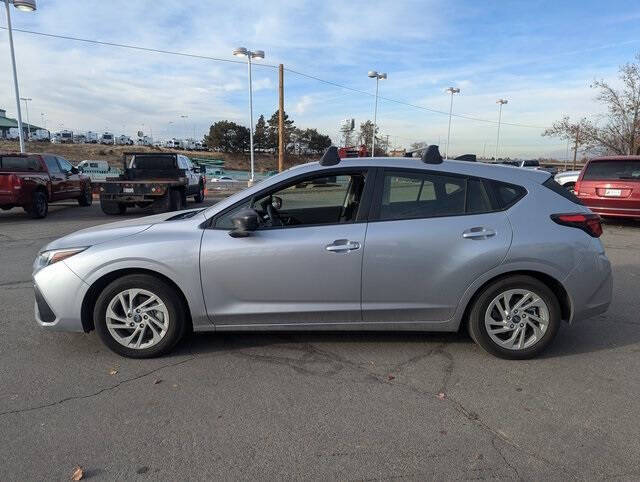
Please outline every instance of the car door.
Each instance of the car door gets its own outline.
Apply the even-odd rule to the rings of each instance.
[[[186,166],[187,171],[188,183],[189,183],[188,190],[189,194],[194,194],[199,192],[199,175],[195,172],[193,164],[188,157],[184,157],[184,161]]]
[[[56,156],[48,155],[43,155],[51,181],[51,200],[54,201],[64,199],[65,195],[65,187],[66,177],[58,164]]]
[[[64,194],[66,198],[71,198],[80,197],[82,190],[82,182],[78,173],[74,171],[72,164],[64,158],[57,156],[57,160],[64,177],[65,177],[63,184],[64,188]]]
[[[500,264],[505,257],[513,235],[505,212],[493,210],[489,188],[483,180],[434,172],[385,169],[377,184],[372,214],[367,231],[362,274],[363,284],[362,305],[364,322],[438,322],[450,319],[465,291],[476,278]]]
[[[243,201],[213,219],[212,224],[203,234],[201,249],[201,277],[207,312],[216,326],[257,326],[261,325],[296,326],[361,322],[361,273],[367,206],[370,196],[369,171],[361,169],[318,175],[309,175],[283,182]],[[234,238],[229,235],[234,213],[249,206],[259,211],[261,226],[249,236]]]

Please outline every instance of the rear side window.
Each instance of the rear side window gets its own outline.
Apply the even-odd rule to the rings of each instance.
[[[543,183],[544,186],[553,191],[557,194],[572,202],[576,204],[582,205],[582,203],[577,196],[576,196],[570,191],[555,181],[553,177],[551,177]]]
[[[487,180],[485,183],[491,195],[496,210],[503,210],[512,206],[520,200],[526,194],[526,190],[523,187],[499,181]]]
[[[392,220],[457,215],[465,213],[466,195],[466,179],[461,177],[452,177],[440,175],[403,172],[386,172],[384,177],[382,197],[379,216],[380,220]]]
[[[142,156],[136,155],[132,163],[132,167],[136,169],[144,169],[155,170],[153,169],[161,170],[165,169],[167,170],[176,168],[176,158],[169,156],[160,156],[148,155]]]
[[[592,161],[587,164],[583,177],[584,181],[601,180],[640,180],[640,161],[621,160],[619,161]]]
[[[19,171],[41,171],[41,165],[38,156],[0,156],[0,169]]]

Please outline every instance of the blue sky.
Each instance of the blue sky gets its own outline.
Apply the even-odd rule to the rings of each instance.
[[[563,115],[597,117],[601,111],[588,84],[596,77],[616,82],[618,65],[632,60],[640,48],[640,3],[628,1],[395,1],[295,1],[245,2],[138,0],[39,0],[37,13],[27,14],[11,9],[15,28],[233,59],[230,51],[237,46],[266,50],[265,64],[283,64],[288,68],[372,93],[376,83],[365,75],[372,69],[388,72],[388,79],[380,84],[380,96],[446,112],[450,102],[443,89],[453,84],[463,91],[454,100],[454,112],[493,121],[497,120],[497,97],[510,100],[503,110],[503,122],[545,127]],[[45,112],[49,129],[67,128],[132,134],[141,129],[158,137],[202,135],[209,124],[222,118],[248,124],[246,65],[184,58],[15,33],[21,95],[33,98],[29,111],[35,124]],[[315,127],[337,139],[339,120],[352,117],[359,123],[373,117],[373,97],[345,90],[288,72],[285,76],[285,109],[300,127]],[[389,135],[393,145],[404,146],[419,140],[445,145],[448,117],[381,99],[378,112],[380,133]],[[565,156],[566,148],[561,141],[540,137],[542,129],[502,125],[501,154],[513,156]],[[451,153],[492,153],[496,145],[496,124],[455,118],[452,125]],[[254,113],[269,116],[277,108],[277,70],[257,65],[254,71]],[[6,30],[0,30],[0,107],[15,113]],[[6,15],[1,11],[0,25],[6,25]]]

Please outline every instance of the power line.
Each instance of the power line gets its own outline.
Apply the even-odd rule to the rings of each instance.
[[[13,28],[13,31],[34,35],[99,45],[116,47],[148,52],[157,53],[207,60],[231,63],[244,65],[245,61],[172,51],[118,43],[101,41],[70,36],[46,33],[29,30]],[[373,97],[373,93],[341,84],[289,68],[284,67],[284,70],[293,74],[301,76],[329,85],[361,94]],[[382,96],[378,96],[379,99],[389,102],[429,112],[448,116],[449,112],[442,111],[419,105],[403,101]],[[467,114],[460,114],[452,113],[451,115],[458,118],[497,125],[497,121],[475,117]],[[517,123],[501,122],[502,125],[517,127],[540,129],[544,129],[547,127]],[[261,62],[253,65],[257,66],[271,68],[279,68],[275,65]],[[0,26],[0,29],[8,30],[6,26]]]

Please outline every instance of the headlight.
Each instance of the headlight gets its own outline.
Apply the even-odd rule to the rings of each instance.
[[[34,262],[33,269],[34,274],[45,267],[73,256],[87,249],[87,247],[83,247],[77,248],[51,250],[39,253]]]

